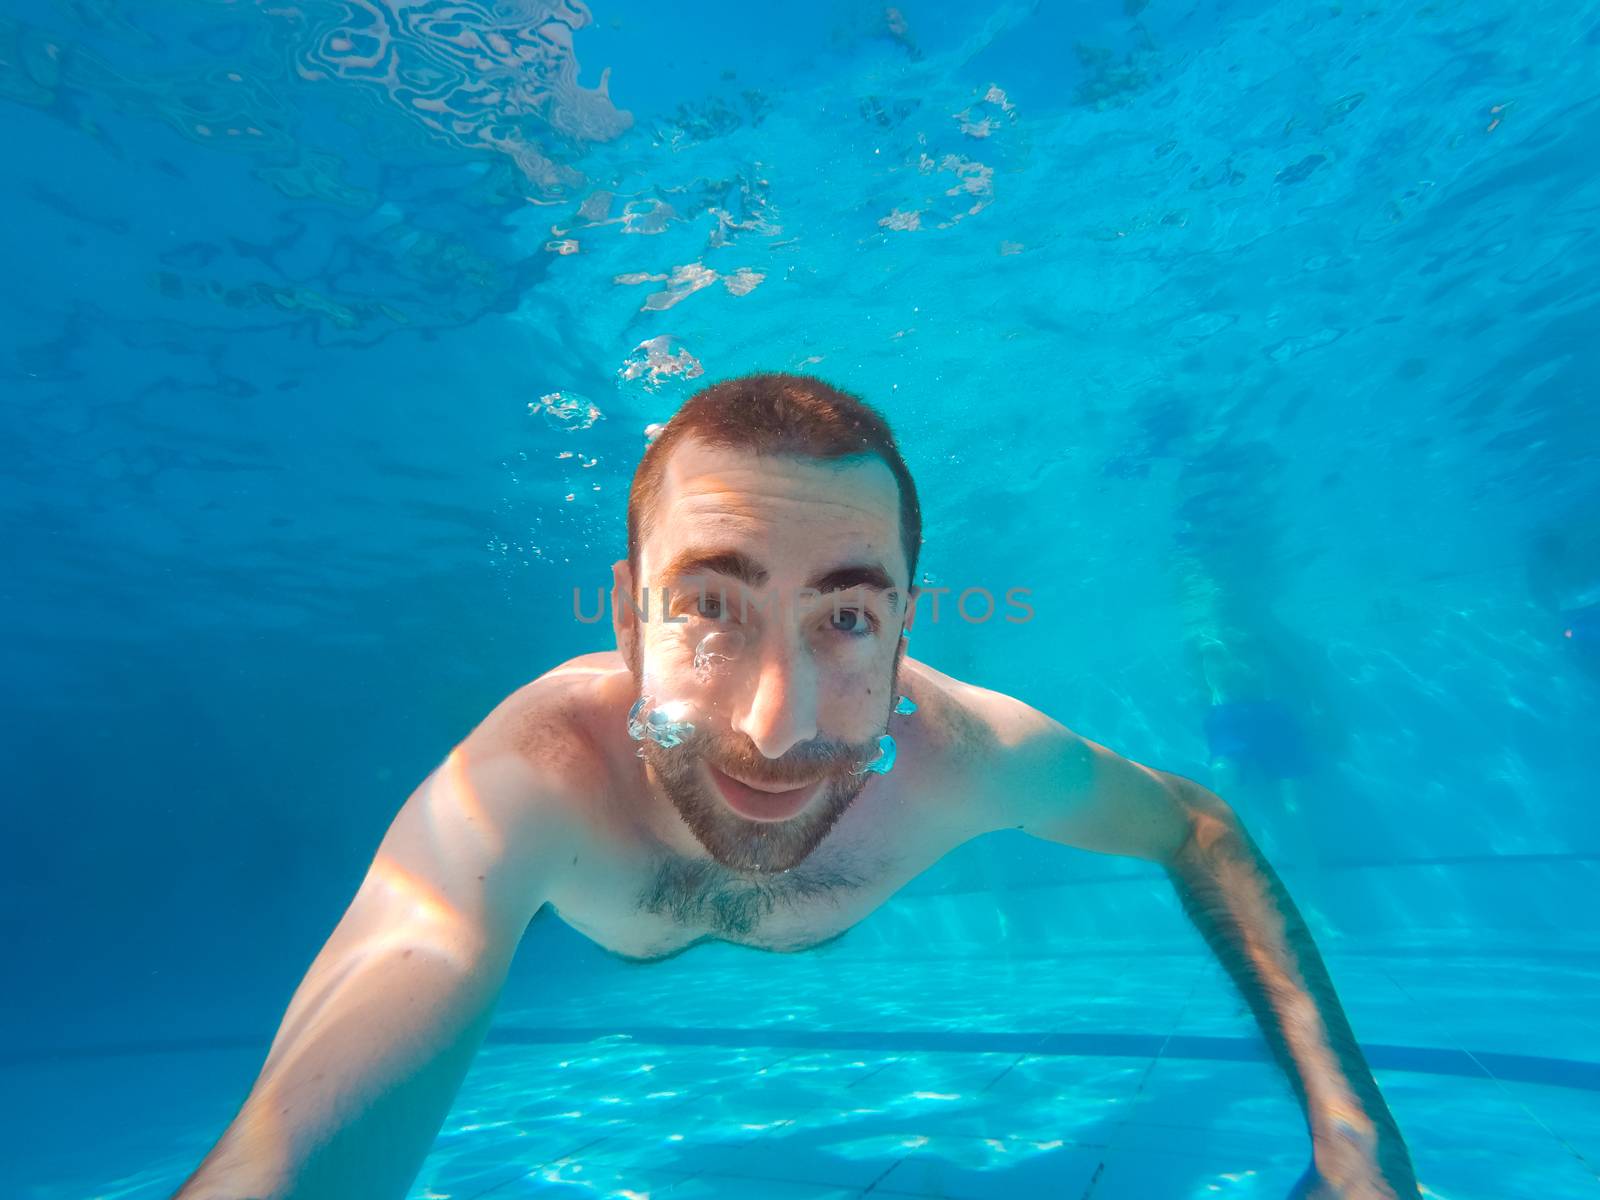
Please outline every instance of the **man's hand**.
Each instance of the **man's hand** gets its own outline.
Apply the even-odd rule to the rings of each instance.
[[[1377,1162],[1369,1160],[1356,1165],[1332,1178],[1313,1162],[1291,1192],[1288,1200],[1414,1200],[1422,1194],[1408,1169],[1400,1180],[1385,1172]]]
[[[1415,1183],[1397,1184],[1385,1178],[1377,1164],[1367,1164],[1357,1178],[1347,1179],[1342,1185],[1332,1182],[1313,1164],[1290,1193],[1288,1200],[1411,1200],[1421,1195]]]
[[[1290,1194],[1290,1200],[1415,1200],[1420,1194],[1406,1147],[1396,1131],[1385,1135],[1364,1120],[1361,1126],[1341,1119],[1313,1137],[1313,1162]]]

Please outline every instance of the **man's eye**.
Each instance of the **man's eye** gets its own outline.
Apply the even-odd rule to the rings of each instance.
[[[834,611],[830,616],[830,628],[837,632],[857,636],[864,636],[871,633],[875,627],[871,615],[859,609],[847,608]]]
[[[702,594],[696,605],[696,611],[699,616],[709,619],[720,619],[724,614],[721,595]]]

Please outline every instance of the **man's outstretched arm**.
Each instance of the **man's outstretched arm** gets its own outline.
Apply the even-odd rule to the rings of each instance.
[[[1186,779],[1139,765],[1085,739],[1016,700],[976,689],[972,701],[996,739],[990,785],[984,789],[1000,824],[1067,845],[1161,863],[1191,919],[1239,988],[1302,1105],[1313,1142],[1313,1165],[1297,1189],[1296,1196],[1348,1200],[1412,1199],[1419,1194],[1409,1153],[1350,1028],[1310,932],[1287,891],[1230,807],[1212,792]]]
[[[1303,1182],[1301,1194],[1312,1197],[1414,1197],[1418,1188],[1406,1145],[1365,1060],[1307,926],[1283,884],[1230,808],[1211,792],[1190,781],[1168,776],[1188,814],[1190,832],[1177,852],[1162,861],[1189,916],[1240,989],[1305,1111],[1313,1140],[1313,1174]]]
[[[295,992],[258,1078],[240,1112],[174,1200],[398,1200],[409,1188],[480,1043],[521,933],[541,903],[554,823],[542,814],[539,781],[527,765],[507,756],[481,761],[459,747],[401,808],[350,907]]]

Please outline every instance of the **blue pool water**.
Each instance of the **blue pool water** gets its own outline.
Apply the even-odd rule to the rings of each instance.
[[[170,1196],[243,1100],[285,1003],[409,790],[509,690],[607,637],[572,618],[572,589],[607,586],[643,432],[703,382],[755,369],[811,370],[882,407],[923,493],[926,585],[1030,590],[1031,622],[928,621],[911,652],[951,675],[1017,695],[1122,754],[1208,783],[1236,807],[1304,909],[1430,1194],[1450,1200],[1600,1196],[1600,632],[1600,4],[1143,1],[671,6],[550,0],[306,0],[286,4],[65,0],[0,6],[4,316],[0,411],[5,801],[0,1149],[8,1194],[36,1200]],[[1156,869],[1001,834],[967,844],[838,942],[792,957],[711,945],[656,966],[619,963],[552,919],[530,928],[489,1038],[414,1188],[413,1197],[1283,1197],[1308,1161],[1300,1115],[1243,1008]]]

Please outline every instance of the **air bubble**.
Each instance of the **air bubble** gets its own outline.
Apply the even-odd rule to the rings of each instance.
[[[854,769],[855,774],[875,774],[886,775],[893,769],[896,758],[896,745],[893,736],[885,732],[877,739],[877,751],[873,758]]]
[[[676,747],[695,734],[695,726],[688,721],[689,705],[684,700],[668,701],[658,705],[648,696],[641,696],[631,708],[628,717],[628,731],[631,738],[642,743],[646,739],[666,748]]]
[[[663,334],[639,344],[629,355],[618,372],[619,379],[625,383],[638,380],[645,389],[656,391],[670,381],[686,381],[704,375],[704,367],[675,336]]]
[[[542,395],[538,401],[528,406],[530,414],[542,413],[549,424],[553,427],[571,432],[590,428],[602,415],[597,406],[585,398],[573,392],[563,390]]]
[[[694,671],[703,681],[714,670],[717,663],[730,661],[738,657],[744,646],[743,634],[737,631],[718,631],[705,635],[696,646],[693,661]]]

